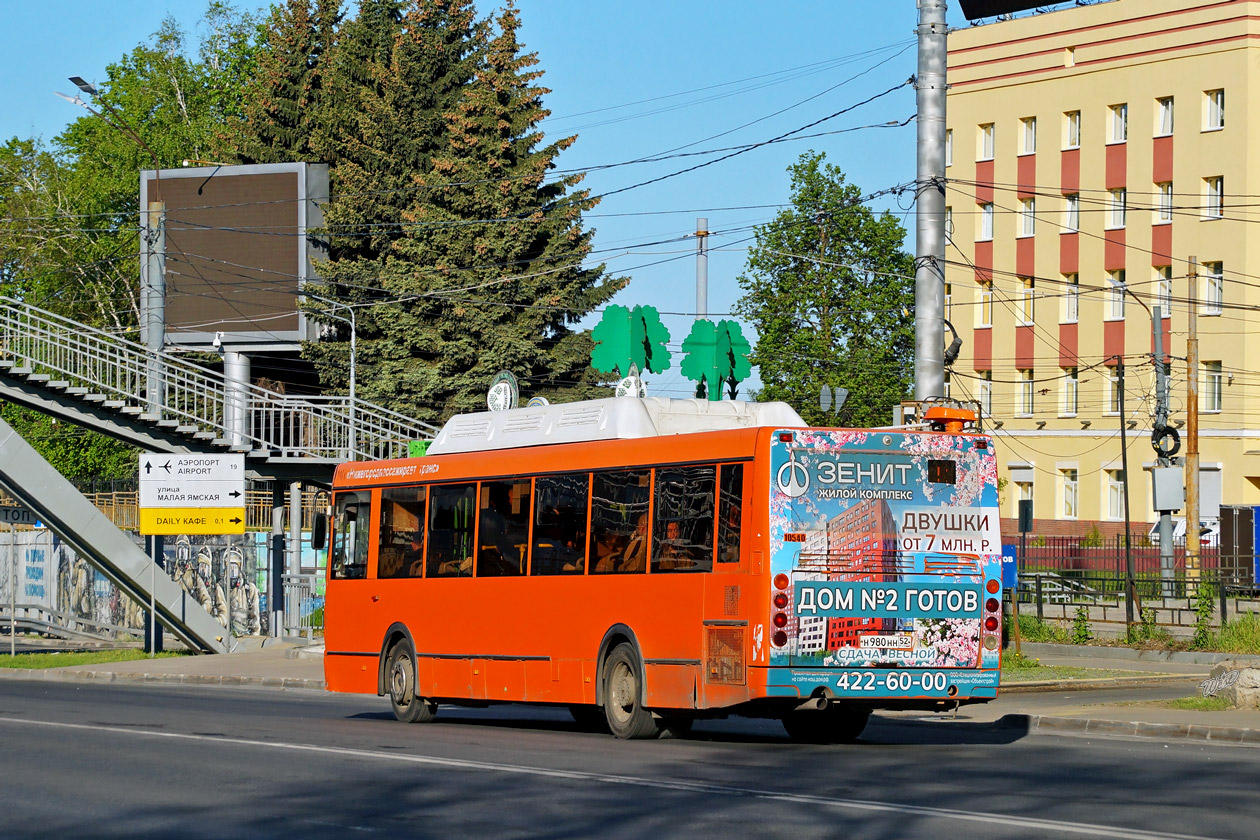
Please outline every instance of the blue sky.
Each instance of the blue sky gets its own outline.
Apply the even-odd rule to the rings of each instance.
[[[695,241],[678,239],[695,230],[696,216],[709,217],[709,315],[724,317],[740,294],[735,278],[742,272],[752,225],[767,222],[790,196],[786,168],[806,149],[821,151],[866,193],[914,179],[914,124],[898,128],[860,128],[913,116],[915,95],[908,86],[838,117],[824,119],[907,80],[915,71],[914,27],[918,16],[914,0],[816,0],[700,2],[696,0],[519,0],[525,45],[538,53],[552,116],[543,124],[550,137],[578,134],[578,142],[557,160],[561,169],[588,169],[670,152],[694,152],[759,143],[823,119],[802,134],[848,131],[764,146],[698,170],[608,196],[586,218],[597,231],[595,247],[613,273],[633,278],[615,303],[654,305],[665,314],[676,346],[686,336],[695,306]],[[107,65],[150,37],[169,13],[197,40],[204,0],[61,0],[57,4],[8,3],[0,43],[0,137],[54,136],[83,112],[52,94],[72,91],[68,75],[103,82]],[[584,182],[596,195],[618,190],[719,157],[713,154],[594,170]],[[687,397],[693,386],[677,375],[677,363],[665,375],[649,378],[650,394]],[[874,204],[904,215],[911,208],[908,199],[889,197]],[[955,3],[950,4],[950,24],[966,25]],[[268,4],[240,1],[239,7],[260,8]]]

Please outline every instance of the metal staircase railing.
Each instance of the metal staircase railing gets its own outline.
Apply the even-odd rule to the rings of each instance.
[[[57,391],[203,443],[203,447],[239,450],[270,460],[315,459],[321,461],[371,460],[406,456],[409,440],[431,439],[437,428],[384,408],[341,396],[291,397],[250,384],[229,390],[221,376],[184,359],[165,353],[152,354],[142,345],[10,298],[0,296],[0,370],[52,391]],[[165,384],[155,412],[149,412],[146,382],[154,366]],[[229,428],[229,418],[238,400],[246,401],[244,428]]]

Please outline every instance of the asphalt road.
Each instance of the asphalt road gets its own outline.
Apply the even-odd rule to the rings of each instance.
[[[832,748],[788,742],[777,723],[741,720],[701,722],[687,739],[631,743],[580,731],[563,710],[516,707],[441,710],[437,724],[397,724],[382,699],[317,693],[7,681],[0,684],[0,838],[506,837],[842,837],[846,838],[1255,837],[1260,830],[1260,749],[1194,743],[1036,735],[962,721],[874,720],[859,744]]]

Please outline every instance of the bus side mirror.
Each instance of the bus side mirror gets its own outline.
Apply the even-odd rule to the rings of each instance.
[[[327,533],[327,514],[318,512],[315,516],[312,527],[312,546],[314,550],[324,550],[325,544]]]

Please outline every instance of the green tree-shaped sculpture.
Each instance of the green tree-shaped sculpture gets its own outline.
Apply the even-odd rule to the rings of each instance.
[[[752,367],[746,355],[752,350],[738,323],[725,319],[716,324],[703,318],[693,323],[691,332],[681,345],[686,354],[681,366],[681,373],[687,378],[702,384],[698,389],[698,395],[702,392],[711,402],[722,399],[722,383],[729,383],[729,396],[733,399],[738,392],[735,385],[749,375]]]
[[[613,305],[606,308],[600,321],[592,330],[591,337],[595,344],[591,356],[591,366],[597,371],[627,375],[632,364],[642,371],[662,373],[670,367],[670,354],[666,346],[670,338],[669,330],[662,323],[658,312],[654,307],[637,305],[632,309],[619,305]]]

